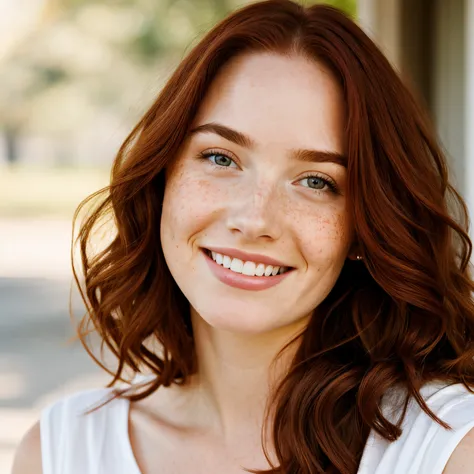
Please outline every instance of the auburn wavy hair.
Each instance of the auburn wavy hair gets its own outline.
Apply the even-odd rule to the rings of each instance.
[[[469,389],[474,383],[474,310],[469,262],[473,246],[468,235],[469,217],[466,204],[448,180],[448,167],[429,120],[382,53],[367,35],[343,12],[322,4],[306,7],[289,0],[269,0],[246,5],[220,22],[186,55],[153,104],[121,146],[112,169],[110,185],[84,200],[76,211],[74,222],[85,205],[98,196],[102,198],[81,223],[77,237],[84,282],[73,272],[88,310],[79,325],[79,334],[89,353],[114,376],[109,387],[124,379],[126,371],[139,372],[145,370],[157,376],[130,399],[142,399],[161,387],[176,383],[185,384],[196,365],[189,305],[167,268],[160,243],[160,231],[165,169],[178,153],[207,89],[222,66],[237,55],[260,51],[303,55],[330,67],[341,88],[346,108],[347,178],[347,201],[364,261],[346,261],[335,286],[315,312],[302,336],[290,369],[270,402],[274,408],[273,440],[279,465],[268,471],[250,471],[287,474],[356,473],[369,432],[373,430],[391,442],[401,435],[401,422],[411,396],[432,419],[449,428],[430,411],[419,392],[424,383],[434,380],[463,384]],[[407,395],[399,421],[393,424],[382,413],[382,397],[394,387],[402,387]],[[116,370],[107,369],[91,351],[87,335],[94,330],[119,361]],[[94,230],[106,215],[113,216],[114,232],[106,247],[93,253],[90,249]]]

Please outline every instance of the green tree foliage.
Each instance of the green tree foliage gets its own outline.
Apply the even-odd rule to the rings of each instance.
[[[250,2],[242,0],[107,0],[100,3],[111,8],[131,7],[144,13],[144,20],[141,29],[131,41],[124,46],[124,53],[133,55],[140,62],[147,64],[153,63],[156,59],[172,53],[185,47],[189,42],[197,39],[215,23],[236,8]],[[308,5],[319,3],[324,3],[332,5],[345,11],[355,18],[356,13],[356,0],[300,0],[303,4]],[[62,0],[71,11],[77,11],[87,4],[96,3],[92,0]]]
[[[321,1],[317,2],[317,3],[323,3],[331,5],[340,9],[348,13],[351,17],[355,18],[356,17],[357,9],[357,1],[355,0],[323,0],[325,1]],[[316,2],[310,2],[312,3],[316,3]]]
[[[194,44],[217,22],[233,10],[255,0],[101,0],[50,0],[50,7],[43,23],[36,31],[32,31],[7,59],[0,58],[0,128],[14,157],[18,138],[23,134],[60,136],[62,140],[81,140],[81,136],[92,133],[106,121],[112,127],[131,126],[188,49]],[[299,0],[304,4],[327,3],[340,8],[355,17],[357,0]]]

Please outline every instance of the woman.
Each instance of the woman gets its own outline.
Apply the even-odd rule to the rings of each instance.
[[[381,52],[351,20],[328,6],[303,7],[288,0],[271,0],[246,6],[220,23],[189,53],[120,150],[113,169],[109,195],[82,226],[80,237],[89,314],[80,328],[84,338],[91,323],[119,361],[111,386],[120,381],[127,369],[147,376],[129,387],[82,392],[51,405],[20,444],[13,474],[105,473],[150,474],[274,472],[289,474],[342,473],[392,473],[467,474],[474,460],[474,369],[472,281],[467,270],[472,247],[467,232],[467,207],[448,181],[446,161],[424,116]],[[94,256],[86,252],[93,230],[109,209],[118,230],[108,248]],[[455,222],[447,200],[457,204],[464,222]]]

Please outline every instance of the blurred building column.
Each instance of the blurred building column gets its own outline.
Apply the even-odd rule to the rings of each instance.
[[[468,31],[473,25],[469,26],[466,22],[466,7],[467,1],[461,0],[446,1],[442,0],[436,0],[433,25],[433,39],[432,48],[434,60],[432,70],[432,89],[431,98],[433,114],[440,138],[449,158],[450,169],[453,181],[465,197],[469,187],[466,181],[466,170],[467,158],[465,145],[466,145],[467,132],[465,116],[466,98],[466,39]]]
[[[415,94],[423,101],[426,108],[431,111],[432,103],[431,96],[433,57],[433,37],[435,9],[436,0],[358,0],[358,20],[360,25],[378,45]]]
[[[400,74],[405,82],[430,113],[447,156],[451,180],[466,200],[474,219],[474,30],[474,0],[359,0],[358,5],[359,24],[380,47]],[[474,233],[474,227],[471,232],[471,237]]]
[[[358,0],[357,6],[358,12],[358,21],[364,30],[379,46],[395,68],[399,69],[401,56],[400,26],[401,4],[400,0]]]
[[[466,34],[466,43],[465,52],[466,70],[465,93],[466,98],[465,107],[465,122],[467,133],[466,132],[465,151],[466,173],[466,190],[465,195],[470,211],[474,213],[474,0],[466,0],[465,24]],[[474,235],[474,216],[472,216],[473,225],[471,225],[470,234]]]

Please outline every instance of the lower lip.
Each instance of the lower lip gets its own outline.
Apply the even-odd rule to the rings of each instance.
[[[272,287],[278,284],[288,276],[293,270],[289,270],[282,274],[278,274],[274,276],[264,277],[266,276],[250,276],[237,273],[218,264],[203,250],[202,253],[204,254],[206,261],[214,275],[223,283],[233,287],[245,290],[256,291],[264,290]]]

